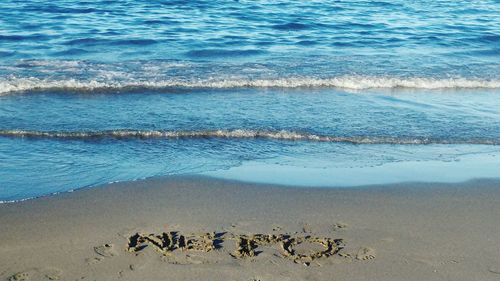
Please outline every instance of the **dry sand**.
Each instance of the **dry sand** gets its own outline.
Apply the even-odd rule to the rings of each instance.
[[[197,177],[174,177],[115,184],[16,203],[0,205],[0,280],[262,280],[426,280],[500,280],[500,181],[481,180],[458,184],[411,184],[342,189],[297,188],[259,185]]]

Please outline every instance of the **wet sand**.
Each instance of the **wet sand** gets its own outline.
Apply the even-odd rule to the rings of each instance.
[[[414,183],[353,188],[301,188],[253,184],[199,177],[169,177],[114,184],[15,203],[0,205],[0,280],[287,280],[500,280],[500,180],[478,180],[457,184],[422,184]]]

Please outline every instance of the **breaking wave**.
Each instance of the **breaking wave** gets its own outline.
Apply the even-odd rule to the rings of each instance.
[[[167,131],[145,130],[119,130],[97,131],[83,131],[79,132],[63,131],[38,131],[16,130],[0,130],[0,137],[23,138],[87,140],[112,138],[110,139],[197,139],[208,138],[231,139],[269,139],[295,141],[306,141],[359,144],[389,144],[412,145],[435,144],[470,144],[493,145],[500,145],[500,139],[493,139],[489,138],[479,139],[445,139],[422,137],[401,137],[379,136],[338,136],[320,135],[290,131],[280,130],[276,131],[266,130],[257,130],[236,129],[232,130],[212,130],[190,131]]]
[[[60,91],[68,90],[89,92],[103,90],[120,91],[142,89],[161,89],[182,88],[186,89],[207,88],[219,89],[230,88],[309,88],[313,87],[324,88],[339,88],[356,90],[371,89],[393,89],[397,88],[420,89],[468,89],[478,88],[495,89],[500,88],[500,80],[488,80],[461,78],[446,78],[442,79],[428,78],[405,78],[358,76],[340,76],[342,77],[323,78],[301,77],[262,79],[215,79],[171,80],[117,80],[92,80],[64,79],[60,80],[42,79],[33,77],[27,78],[8,78],[0,79],[0,94],[19,92],[51,90]]]

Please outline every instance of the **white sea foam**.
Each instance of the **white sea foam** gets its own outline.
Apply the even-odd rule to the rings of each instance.
[[[266,79],[222,79],[218,80],[212,79],[180,80],[141,80],[132,78],[128,80],[116,79],[113,75],[109,80],[81,80],[73,79],[59,80],[41,79],[33,77],[25,78],[0,78],[0,94],[28,91],[45,90],[68,90],[83,91],[106,90],[149,89],[176,88],[288,88],[305,88],[309,87],[328,88],[340,88],[358,90],[379,88],[384,89],[402,88],[427,89],[455,89],[480,88],[495,89],[500,88],[500,80],[487,80],[460,78],[435,79],[429,78],[404,78],[357,76],[345,76],[329,78],[296,77],[288,78]]]
[[[236,129],[232,130],[211,130],[189,131],[122,130],[100,131],[87,131],[75,132],[63,131],[57,132],[17,130],[0,130],[0,136],[18,138],[33,138],[86,140],[107,138],[122,139],[172,139],[195,138],[245,139],[258,139],[256,138],[296,141],[331,142],[340,143],[365,144],[395,144],[410,145],[433,144],[469,144],[500,145],[500,140],[488,138],[484,139],[435,139],[424,137],[400,137],[378,136],[336,136],[320,135],[290,131],[281,130],[277,131],[261,130]]]

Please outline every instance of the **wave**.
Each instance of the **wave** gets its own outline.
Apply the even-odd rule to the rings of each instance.
[[[179,80],[134,80],[89,80],[67,79],[56,80],[35,78],[12,78],[0,79],[0,94],[16,92],[51,90],[60,91],[84,91],[107,90],[118,91],[139,89],[200,88],[213,88],[217,89],[232,88],[309,88],[313,87],[324,88],[340,88],[356,90],[371,89],[393,89],[397,88],[420,89],[470,89],[477,88],[496,89],[500,88],[500,80],[489,80],[458,78],[435,79],[431,78],[405,78],[358,76],[343,76],[328,78],[299,77],[268,79],[223,79],[219,80],[209,79]]]
[[[198,138],[241,139],[262,139],[300,141],[329,142],[334,143],[369,144],[391,144],[412,145],[435,144],[470,144],[493,145],[500,145],[500,139],[493,139],[489,138],[479,139],[443,139],[423,137],[402,137],[380,136],[337,136],[321,135],[282,130],[275,131],[263,130],[233,129],[235,130],[212,130],[190,131],[169,131],[147,130],[119,130],[97,131],[79,131],[75,132],[67,131],[39,131],[17,130],[0,130],[0,137],[23,138],[48,139],[54,139],[87,140],[112,138],[113,139],[194,139]]]

